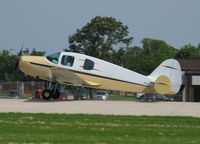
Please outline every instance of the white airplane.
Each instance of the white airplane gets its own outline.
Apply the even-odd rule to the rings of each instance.
[[[100,59],[95,58],[84,54],[75,53],[71,52],[59,52],[45,57],[39,56],[21,56],[18,64],[21,71],[30,76],[55,83],[56,83],[53,89],[49,87],[43,91],[43,98],[47,100],[51,98],[55,98],[55,99],[59,97],[59,93],[56,88],[58,84],[64,84],[69,85],[82,86],[90,88],[103,89],[123,91],[132,92],[149,93],[168,94],[176,94],[179,90],[182,83],[181,70],[179,63],[175,59],[170,59],[166,60],[159,65],[149,76],[146,76],[105,61]]]

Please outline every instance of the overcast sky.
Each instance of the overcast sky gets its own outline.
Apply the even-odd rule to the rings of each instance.
[[[24,42],[24,47],[33,48],[44,51],[48,54],[63,50],[64,48],[68,47],[67,37],[75,33],[77,28],[80,28],[96,16],[111,16],[122,22],[129,27],[130,36],[134,37],[134,41],[133,45],[140,45],[140,41],[146,37],[164,40],[169,44],[175,47],[179,48],[184,45],[190,43],[196,46],[200,41],[200,0],[0,0],[0,50],[12,48],[19,52],[22,43]]]

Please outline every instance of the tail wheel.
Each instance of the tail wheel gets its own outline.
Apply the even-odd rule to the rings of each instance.
[[[49,100],[51,97],[51,91],[47,89],[45,89],[42,94],[43,99],[45,100]]]
[[[54,91],[53,89],[51,92],[53,100],[54,99],[58,99],[60,95],[60,92],[57,90]]]

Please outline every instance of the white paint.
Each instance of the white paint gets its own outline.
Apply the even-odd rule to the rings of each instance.
[[[192,76],[192,85],[200,85],[200,76]]]

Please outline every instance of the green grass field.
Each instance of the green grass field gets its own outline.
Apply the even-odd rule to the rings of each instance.
[[[29,144],[58,144],[62,143],[85,144],[200,144],[200,118],[182,117],[166,117],[130,116],[113,116],[91,115],[78,115],[44,114],[33,114],[11,113],[0,113],[0,144],[22,144],[20,143]]]
[[[138,99],[136,97],[132,96],[125,96],[113,95],[109,95],[108,98],[109,101],[138,101]]]

